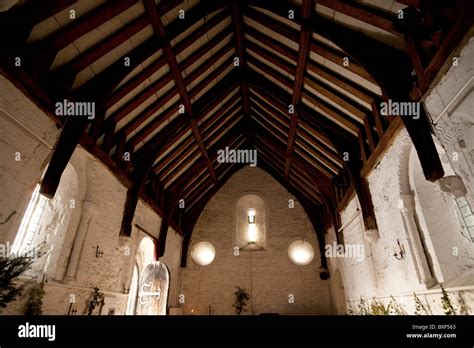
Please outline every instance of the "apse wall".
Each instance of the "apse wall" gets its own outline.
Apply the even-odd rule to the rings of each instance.
[[[190,251],[194,243],[201,241],[207,241],[213,244],[216,250],[216,257],[210,265],[201,267],[194,263],[188,253],[187,267],[181,270],[181,286],[180,293],[184,295],[183,314],[208,314],[210,305],[212,314],[234,314],[234,294],[237,286],[245,289],[250,296],[246,314],[278,313],[283,314],[330,314],[331,302],[327,281],[320,280],[319,275],[320,257],[315,234],[311,224],[301,205],[296,201],[294,208],[289,208],[289,199],[295,199],[278,182],[260,168],[245,167],[232,176],[229,180],[210,200],[203,211],[194,229],[190,245]],[[266,245],[264,251],[240,251],[236,257],[234,246],[236,222],[235,210],[237,201],[245,194],[252,194],[261,197],[265,204],[267,218],[266,227]],[[314,247],[315,255],[313,261],[308,266],[297,266],[291,262],[288,256],[288,247],[292,241],[302,239],[303,235]]]

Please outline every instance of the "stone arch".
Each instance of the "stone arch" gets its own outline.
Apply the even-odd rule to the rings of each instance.
[[[151,238],[147,236],[143,236],[139,242],[137,251],[136,256],[136,263],[138,267],[139,274],[141,274],[147,265],[155,261],[155,246],[154,242]]]
[[[405,229],[420,283],[428,287],[462,273],[465,268],[464,262],[457,257],[453,257],[453,247],[457,248],[471,249],[467,240],[463,240],[460,231],[460,222],[456,214],[456,208],[454,199],[451,195],[441,192],[437,183],[433,183],[426,180],[410,139],[406,136],[403,140],[399,160],[399,208],[401,212]],[[443,169],[446,175],[456,175],[443,148],[436,138],[433,138],[435,145],[442,162]]]
[[[52,199],[48,199],[39,193],[39,185],[38,183],[23,214],[22,221],[16,233],[13,252],[23,253],[29,250],[40,253],[41,257],[36,259],[30,272],[38,277],[44,275],[49,279],[62,280],[66,272],[72,247],[67,241],[71,234],[73,240],[77,224],[81,214],[81,202],[79,194],[79,180],[75,165],[68,163],[62,176],[56,194]]]

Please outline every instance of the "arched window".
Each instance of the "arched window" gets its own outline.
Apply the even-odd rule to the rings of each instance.
[[[472,268],[471,260],[460,255],[472,255],[471,238],[466,231],[472,221],[469,205],[462,198],[462,185],[457,185],[457,177],[447,155],[442,147],[436,144],[443,166],[445,177],[434,183],[427,181],[424,177],[422,169],[411,142],[407,141],[401,154],[400,181],[400,196],[399,207],[401,211],[405,230],[407,234],[414,265],[420,282],[428,287],[450,280],[457,275],[467,272]]]
[[[73,212],[80,208],[80,202],[77,202],[78,190],[78,180],[76,172],[72,165],[68,164],[62,176],[57,190],[54,197],[50,200],[39,193],[39,184],[34,190],[32,196],[22,220],[17,234],[12,247],[12,253],[16,254],[35,253],[40,253],[41,255],[33,264],[31,269],[28,274],[41,277],[43,274],[50,278],[57,279],[61,279],[64,275],[66,267],[67,255],[60,259],[65,238]]]
[[[237,201],[236,208],[236,222],[235,245],[244,250],[261,250],[265,249],[266,243],[266,213],[265,204],[262,198],[254,194],[250,194],[243,196]]]
[[[37,185],[34,191],[23,218],[21,222],[19,230],[11,249],[12,253],[16,255],[23,255],[29,253],[33,250],[40,247],[40,246],[35,243],[41,229],[40,221],[44,211],[47,202],[47,198],[39,194],[40,185]]]

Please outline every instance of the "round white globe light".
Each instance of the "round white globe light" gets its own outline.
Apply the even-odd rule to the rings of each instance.
[[[308,241],[298,240],[291,243],[288,249],[288,253],[289,257],[296,265],[303,266],[308,265],[313,260],[314,256],[314,250],[312,246]]]
[[[193,261],[197,264],[201,266],[206,266],[213,262],[216,253],[214,247],[211,243],[207,242],[197,242],[193,247],[191,253],[191,257]]]

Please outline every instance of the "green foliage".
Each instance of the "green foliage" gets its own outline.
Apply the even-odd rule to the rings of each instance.
[[[346,300],[347,304],[347,314],[349,315],[353,315],[355,314],[350,300]]]
[[[370,315],[370,307],[366,300],[365,300],[361,297],[360,296],[360,301],[358,305],[358,314],[361,315]]]
[[[0,257],[0,308],[6,307],[8,303],[16,299],[28,284],[28,281],[19,286],[17,286],[16,282],[20,276],[30,268],[34,261],[34,258],[30,256],[17,256],[13,255],[10,257]]]
[[[358,306],[358,314],[361,315],[405,315],[406,313],[403,308],[399,305],[393,296],[390,296],[390,302],[385,306],[381,301],[374,298],[369,305],[369,302],[361,297]]]
[[[430,314],[428,310],[421,300],[417,297],[416,293],[414,291],[415,308],[415,315],[428,315]]]
[[[444,286],[441,286],[442,294],[441,300],[443,308],[445,315],[456,315],[456,310],[454,307],[448,294],[443,287]]]
[[[386,308],[385,306],[382,302],[377,300],[374,297],[373,299],[370,306],[372,316],[373,315],[389,315],[390,313],[390,303]]]
[[[101,306],[102,306],[106,303],[105,302],[104,300],[105,296],[101,291],[100,293],[99,288],[95,287],[94,290],[94,291],[89,302],[88,311],[88,315],[92,315],[93,312],[96,307],[100,305]]]
[[[28,315],[41,315],[42,313],[42,301],[45,294],[44,288],[43,287],[43,283],[41,283],[33,286],[29,293],[29,297],[27,305],[25,314]]]
[[[405,310],[401,307],[393,296],[390,296],[390,301],[387,306],[387,308],[389,312],[389,314],[394,315],[405,315],[407,314]]]
[[[247,301],[248,301],[250,297],[246,290],[237,286],[236,285],[237,291],[234,292],[235,297],[235,301],[233,305],[235,309],[236,314],[240,315],[241,313],[245,311],[244,307],[247,305]]]

